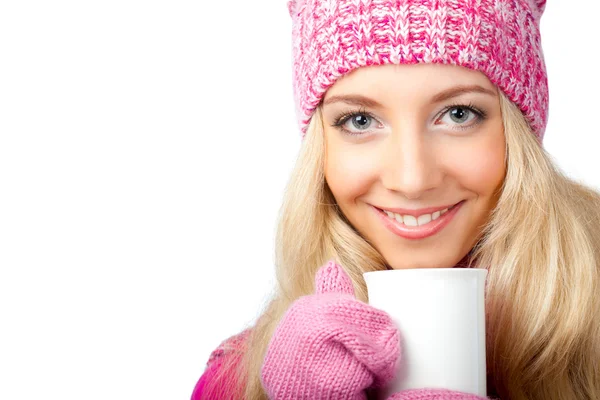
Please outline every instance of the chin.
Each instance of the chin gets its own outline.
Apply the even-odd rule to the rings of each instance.
[[[390,269],[394,270],[411,269],[421,269],[440,268],[451,268],[453,267],[439,266],[401,266],[397,268],[390,267]]]
[[[385,257],[386,263],[390,269],[410,269],[433,268],[452,268],[456,266],[462,258],[460,257],[450,257],[441,259],[429,260],[415,260],[417,259],[412,260],[402,259],[400,255],[397,259],[392,259]]]

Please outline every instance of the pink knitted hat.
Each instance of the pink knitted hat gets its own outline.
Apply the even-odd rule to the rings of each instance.
[[[518,106],[525,116],[541,144],[548,117],[548,90],[546,69],[541,44],[539,24],[547,0],[290,0],[288,6],[292,21],[293,80],[296,110],[303,138],[312,115],[327,89],[340,77],[359,67],[383,64],[439,63],[459,65],[482,72]]]

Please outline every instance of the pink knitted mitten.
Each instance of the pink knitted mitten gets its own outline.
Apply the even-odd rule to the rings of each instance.
[[[399,334],[390,317],[385,313],[355,298],[351,280],[342,268],[332,260],[319,269],[316,278],[316,294],[300,297],[291,305],[276,329],[267,350],[261,372],[262,383],[270,399],[351,400],[366,400],[365,389],[384,385],[393,378],[400,354]]]
[[[472,394],[465,393],[447,390],[445,389],[412,389],[410,390],[404,390],[389,397],[387,400],[487,400],[487,397],[483,397]]]

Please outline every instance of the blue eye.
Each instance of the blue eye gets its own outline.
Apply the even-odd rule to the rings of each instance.
[[[448,106],[439,114],[440,116],[436,121],[435,125],[446,125],[455,130],[463,130],[472,128],[486,119],[486,113],[469,103],[468,105],[460,104],[453,104]],[[381,128],[384,126],[369,112],[362,110],[344,113],[336,118],[332,126],[337,128],[347,135],[362,135],[374,129]]]
[[[479,123],[485,119],[486,115],[483,111],[476,109],[471,105],[464,105],[456,104],[448,107],[442,112],[440,121],[447,125],[453,125],[453,129],[467,129]],[[476,122],[469,123],[473,121]]]
[[[368,131],[377,121],[372,115],[367,112],[361,111],[359,112],[354,112],[346,113],[336,118],[332,126],[340,128],[343,131],[348,134],[355,135],[359,135],[363,132]]]
[[[363,114],[356,114],[350,118],[349,119],[345,124],[346,124],[351,121],[351,125],[355,128],[359,130],[364,130],[368,129],[372,122],[372,118]]]
[[[470,118],[468,117],[473,115],[473,113],[469,110],[464,108],[460,108],[456,107],[457,108],[450,109],[448,114],[452,120],[458,123],[463,123],[465,122]]]

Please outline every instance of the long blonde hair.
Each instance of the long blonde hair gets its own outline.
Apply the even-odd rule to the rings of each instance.
[[[518,108],[501,93],[501,107],[507,146],[507,172],[500,198],[471,254],[469,267],[488,268],[486,304],[487,324],[487,357],[490,381],[502,399],[526,399],[563,400],[600,398],[600,315],[599,276],[600,254],[600,194],[564,175],[537,141]],[[259,381],[262,361],[272,334],[282,316],[295,299],[313,292],[313,281],[317,268],[333,257],[345,268],[353,281],[358,300],[368,301],[362,272],[386,269],[386,261],[345,219],[324,179],[324,161],[325,147],[320,107],[313,116],[285,193],[279,216],[276,240],[276,274],[278,281],[277,293],[252,329],[242,361],[236,365],[240,395],[249,400],[268,399]]]

